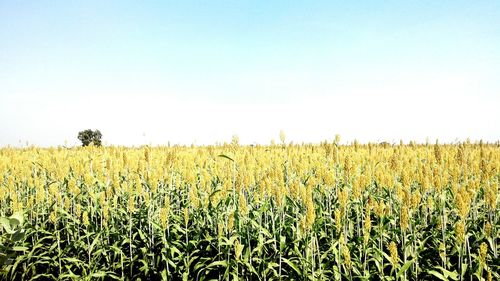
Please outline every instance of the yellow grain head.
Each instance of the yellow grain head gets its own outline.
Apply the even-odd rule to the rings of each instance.
[[[492,226],[488,221],[485,225],[484,229],[485,233],[486,238],[487,237],[491,237],[492,227]]]
[[[386,206],[384,202],[382,201],[380,201],[375,205],[374,210],[376,215],[380,218],[384,217],[386,214]]]
[[[73,178],[72,178],[68,180],[68,192],[73,195],[77,195],[78,194],[77,191],[76,180]]]
[[[146,147],[144,150],[144,159],[146,163],[150,163],[150,151],[149,147]]]
[[[428,196],[427,199],[427,207],[430,213],[431,212],[434,210],[434,201],[432,197],[430,196]]]
[[[396,243],[392,241],[388,246],[390,255],[391,261],[390,261],[393,267],[397,266],[398,262],[399,264],[399,258]]]
[[[112,163],[110,158],[108,156],[105,161],[105,165],[106,169],[108,172],[112,170]]]
[[[169,215],[168,212],[169,212],[168,208],[164,207],[162,208],[160,208],[159,217],[161,226],[165,229],[167,228]]]
[[[459,245],[462,245],[465,239],[465,225],[463,220],[460,220],[456,223],[455,228],[455,232],[457,241]]]
[[[412,209],[417,209],[421,201],[421,195],[419,191],[417,189],[411,196],[411,203]]]
[[[234,246],[235,254],[236,261],[240,261],[244,247],[244,245],[240,243],[239,239],[236,239],[235,242]]]
[[[133,194],[129,194],[128,200],[128,204],[127,205],[129,214],[133,214],[135,211],[135,196]]]
[[[342,215],[340,209],[335,209],[334,214],[335,220],[335,224],[337,231],[340,231],[342,227]]]
[[[343,234],[342,232],[339,238],[339,244],[340,246],[344,246],[346,244],[346,240],[344,236],[344,232]]]
[[[365,246],[368,242],[370,237],[371,227],[371,212],[369,207],[367,207],[365,215],[365,218],[363,226],[363,232]]]
[[[27,206],[28,210],[29,209],[33,208],[35,200],[33,196],[31,194],[28,199]]]
[[[190,187],[189,188],[189,200],[192,206],[196,209],[198,209],[200,206],[200,199],[198,195],[198,189],[196,186],[192,186]]]
[[[185,226],[187,226],[189,222],[189,211],[188,207],[184,207],[183,212],[184,218],[184,222]]]
[[[246,216],[248,213],[248,206],[247,201],[243,192],[241,190],[238,196],[238,211],[241,217],[242,216]]]
[[[71,199],[69,197],[65,197],[64,202],[64,207],[65,211],[70,212],[71,206]]]
[[[438,145],[438,141],[436,141],[436,144],[434,146],[434,156],[435,160],[437,163],[441,163],[442,159],[442,150],[439,144]]]
[[[328,187],[333,187],[335,184],[335,176],[334,172],[327,170],[326,170],[322,177],[324,184]]]
[[[218,222],[217,225],[217,233],[219,238],[220,238],[224,236],[224,224],[222,222]]]
[[[49,221],[54,224],[58,223],[57,222],[57,215],[55,210],[52,210],[52,211],[49,216]]]
[[[478,254],[479,254],[479,258],[480,264],[484,267],[486,264],[486,260],[488,248],[487,244],[484,242],[482,243],[481,243]]]
[[[234,213],[235,212],[231,211],[228,216],[227,221],[227,232],[230,233],[233,231],[234,227]]]
[[[312,187],[308,187],[306,202],[305,201],[306,209],[306,228],[310,229],[314,223],[316,217],[314,204],[313,199]]]
[[[82,207],[81,205],[77,203],[75,206],[74,213],[77,218],[80,218],[82,211]]]
[[[402,201],[403,205],[410,207],[412,206],[412,201],[411,203],[412,198],[411,191],[409,188],[403,188],[403,194]]]
[[[402,231],[406,231],[408,229],[409,223],[409,211],[407,206],[403,206],[401,209],[400,218],[400,226]]]
[[[352,262],[351,260],[349,248],[348,249],[347,245],[343,245],[342,248],[343,261],[347,268],[351,269],[352,267]]]
[[[455,158],[456,158],[457,163],[461,166],[463,166],[465,163],[465,146],[462,144],[461,143],[458,147]]]
[[[485,189],[485,200],[488,206],[491,210],[495,210],[497,205],[498,189],[498,183],[488,183]]]
[[[292,197],[292,198],[297,199],[301,196],[299,196],[299,191],[300,187],[299,182],[297,180],[293,180],[290,184],[289,189],[290,187],[290,193]]]
[[[401,174],[401,182],[403,186],[403,188],[408,189],[410,186],[410,178],[408,168],[409,167],[405,166],[402,171]]]
[[[345,189],[339,191],[338,194],[338,198],[340,205],[340,207],[344,210],[346,209],[348,200],[348,192],[347,188],[343,188]]]
[[[400,162],[398,153],[395,150],[394,152],[390,159],[389,160],[389,166],[392,171],[395,171],[399,169],[399,162]]]
[[[82,222],[85,227],[89,227],[90,224],[89,219],[88,212],[86,211],[84,211],[82,215]]]
[[[466,190],[462,188],[458,192],[455,198],[455,202],[457,207],[458,213],[462,219],[466,218],[469,212],[470,208],[471,198],[469,194]]]
[[[17,195],[15,193],[11,193],[11,200],[10,205],[12,212],[16,212],[20,210],[20,203],[19,203]]]
[[[442,181],[439,168],[436,165],[433,170],[433,178],[432,176],[433,181],[433,185],[435,188],[437,193],[441,193],[442,189]]]

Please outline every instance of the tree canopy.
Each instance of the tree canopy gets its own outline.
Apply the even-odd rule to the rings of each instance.
[[[82,146],[87,146],[91,144],[91,143],[96,146],[101,146],[102,144],[101,140],[102,136],[101,132],[99,130],[95,130],[87,129],[88,130],[80,131],[78,134],[78,139],[82,142]]]

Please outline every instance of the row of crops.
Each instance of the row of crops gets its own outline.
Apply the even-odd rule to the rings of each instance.
[[[500,280],[499,213],[500,149],[498,145],[468,142],[452,145],[387,145],[338,145],[334,142],[315,145],[240,146],[236,143],[218,146],[194,147],[168,147],[0,148],[0,279],[5,280],[261,280]]]

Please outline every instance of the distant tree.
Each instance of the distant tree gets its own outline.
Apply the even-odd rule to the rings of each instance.
[[[88,129],[78,133],[78,139],[82,142],[82,146],[87,146],[91,144],[91,143],[96,146],[101,146],[102,144],[102,140],[101,142],[102,135],[100,131],[98,130],[92,131],[94,130]]]

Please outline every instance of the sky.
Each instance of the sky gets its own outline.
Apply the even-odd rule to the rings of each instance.
[[[288,143],[332,141],[338,133],[343,142],[416,141],[456,142],[464,139],[498,141],[500,137],[500,1],[157,1],[18,1],[0,0],[0,147],[34,145],[43,146],[78,145],[77,132],[88,128],[101,130],[104,144],[135,146],[143,145],[190,144],[200,145],[227,142],[236,134],[243,144],[268,144],[272,139],[279,140],[280,129],[285,132]]]

